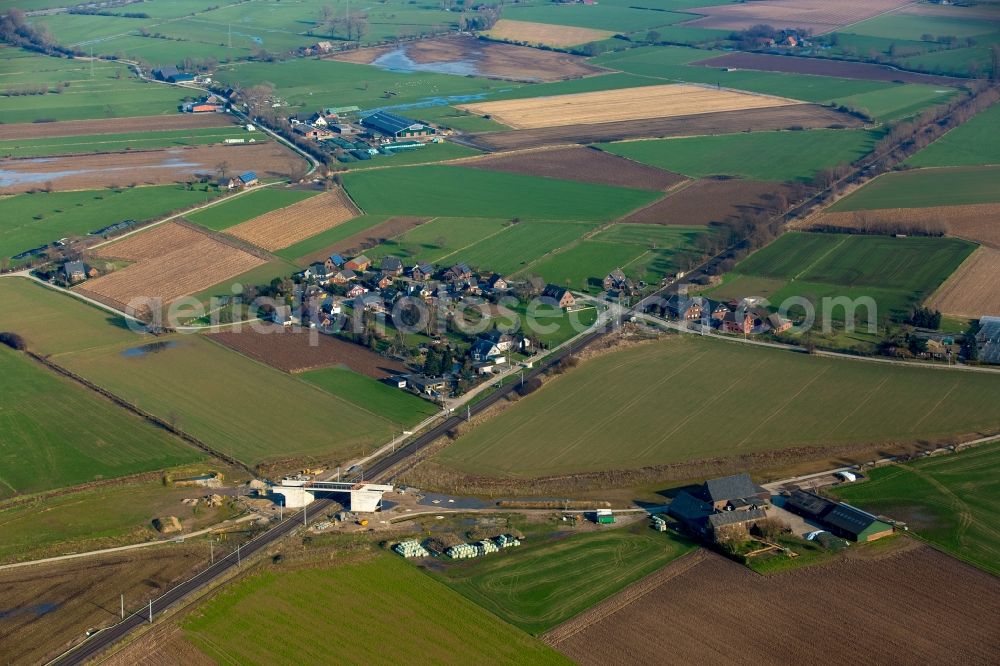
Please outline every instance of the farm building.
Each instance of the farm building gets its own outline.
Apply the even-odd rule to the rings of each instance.
[[[371,261],[366,255],[360,255],[348,261],[344,264],[344,268],[352,271],[365,272],[371,265]]]
[[[228,189],[234,189],[246,187],[251,187],[258,184],[259,181],[256,172],[246,172],[238,176],[231,178],[228,185]]]
[[[543,290],[541,295],[543,298],[550,299],[556,302],[560,308],[567,309],[575,305],[575,298],[569,290],[565,288],[556,285],[548,284]]]
[[[748,527],[767,517],[766,511],[768,494],[766,490],[754,484],[747,473],[706,481],[696,493],[682,491],[674,498],[668,508],[668,513],[684,524],[689,531],[703,538],[714,540],[716,529],[732,525],[742,525]]]
[[[979,331],[976,336],[976,343],[978,354],[978,360],[985,363],[1000,364],[1000,317],[996,316],[984,316],[979,321]]]
[[[69,282],[77,282],[86,279],[87,273],[85,265],[80,261],[69,261],[64,264],[63,269],[64,278]]]
[[[398,139],[403,138],[410,138],[430,135],[435,133],[434,129],[418,121],[387,112],[381,111],[365,117],[361,122],[363,126],[374,130],[384,135]]]
[[[875,516],[845,503],[839,503],[828,513],[824,517],[822,522],[832,533],[838,536],[860,542],[872,541],[893,534],[893,527],[889,524],[880,520]]]
[[[175,66],[166,66],[159,68],[153,69],[151,74],[158,80],[170,83],[176,83],[186,81],[190,81],[194,79],[194,75],[184,72],[179,71]]]

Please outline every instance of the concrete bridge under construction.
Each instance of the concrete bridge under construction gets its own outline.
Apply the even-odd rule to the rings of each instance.
[[[277,484],[271,487],[270,492],[276,495],[282,495],[284,506],[290,508],[302,508],[316,500],[318,495],[349,494],[349,509],[354,512],[375,512],[379,507],[384,493],[392,491],[394,486],[364,482],[319,481],[304,477],[286,477]]]

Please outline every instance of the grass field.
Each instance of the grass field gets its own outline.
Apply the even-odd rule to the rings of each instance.
[[[717,175],[725,175],[749,179],[775,181],[808,180],[820,169],[852,162],[871,151],[877,138],[874,133],[855,130],[811,130],[807,131],[760,132],[672,139],[635,141],[598,145],[602,150],[640,162],[696,178]]]
[[[291,205],[317,194],[317,191],[296,190],[277,187],[266,187],[247,194],[241,195],[230,201],[225,201],[187,216],[189,220],[207,228],[215,230],[222,230],[276,209]]]
[[[203,459],[204,455],[163,431],[152,426],[85,388],[56,374],[27,356],[0,345],[0,372],[4,377],[5,387],[0,397],[0,498],[170,467]]]
[[[945,438],[961,433],[996,432],[1000,427],[1000,413],[991,407],[1000,397],[1000,377],[830,359],[685,336],[602,355],[559,377],[454,442],[437,457],[439,463],[470,474],[524,478],[677,463],[768,452],[768,464],[775,465],[782,449],[814,449],[817,457],[828,447],[873,445]],[[706,437],[706,423],[711,423],[711,435]]]
[[[927,107],[945,102],[956,93],[951,89],[919,84],[893,84],[892,87],[846,95],[836,95],[825,101],[838,106],[842,105],[884,122],[901,119],[915,115]]]
[[[849,196],[839,201],[830,208],[829,212],[891,208],[922,208],[926,207],[1000,202],[1000,188],[996,187],[1000,179],[1000,167],[950,167],[887,173],[873,180]]]
[[[337,163],[335,167],[347,170],[355,170],[424,164],[429,164],[479,155],[480,151],[447,141],[437,144],[431,143],[425,144],[422,148],[398,151],[390,155],[380,155],[370,160],[361,160],[345,163]]]
[[[566,535],[566,531],[527,536],[522,546],[487,557],[451,563],[440,568],[435,575],[464,596],[510,623],[533,634],[539,634],[565,621],[693,549],[694,545],[676,536],[652,532],[643,520],[628,527]]]
[[[734,275],[770,279],[770,293],[735,294],[733,283],[724,284],[712,294],[717,297],[740,298],[747,296],[768,297],[775,308],[789,297],[805,297],[818,307],[823,297],[847,296],[851,298],[869,296],[875,299],[881,318],[887,314],[904,315],[935,291],[975,248],[974,244],[960,239],[923,237],[900,238],[896,237],[792,232],[779,237],[776,241],[751,255],[734,268]],[[838,318],[843,319],[843,311],[837,311]]]
[[[317,386],[335,396],[351,403],[362,409],[370,411],[401,427],[409,427],[440,411],[436,405],[415,395],[345,368],[334,367],[300,373],[298,377]]]
[[[0,257],[9,257],[30,249],[70,236],[80,236],[125,219],[143,221],[156,218],[172,211],[189,207],[208,201],[217,196],[216,190],[200,185],[189,191],[182,184],[128,188],[116,190],[108,189],[59,192],[40,192],[0,197]]]
[[[560,654],[489,614],[395,555],[379,554],[365,560],[324,567],[291,570],[271,569],[234,583],[185,618],[181,623],[186,639],[213,660],[235,659],[243,663],[263,663],[286,660],[291,653],[298,660],[321,662],[329,659],[331,645],[336,645],[339,658],[352,663],[384,662],[389,645],[394,659],[449,664],[476,662],[522,664],[568,664]],[[317,608],[335,607],[337,612],[317,612]]]
[[[515,174],[494,172],[451,166],[426,166],[347,173],[343,178],[345,187],[355,201],[366,213],[392,215],[511,218],[516,217],[558,220],[604,220],[613,218],[653,201],[657,195],[651,192]]]
[[[319,251],[385,221],[388,216],[363,215],[339,225],[310,238],[283,249],[275,252],[277,256],[298,263],[308,255]]]
[[[951,130],[936,141],[908,159],[906,163],[915,167],[944,167],[1000,164],[1000,137],[997,129],[1000,125],[1000,102],[968,121]]]
[[[124,64],[104,62],[93,63],[43,56],[5,47],[0,53],[0,89],[16,89],[21,86],[48,84],[51,92],[43,95],[4,96],[3,101],[3,121],[7,123],[24,123],[42,120],[65,120],[152,115],[176,113],[178,105],[187,93],[180,89],[139,81]],[[70,84],[60,92],[54,92],[58,84]]]
[[[951,554],[995,575],[1000,575],[1000,522],[990,506],[999,493],[1000,445],[994,443],[976,447],[956,454],[918,460],[904,464],[871,469],[865,472],[871,478],[863,483],[838,486],[834,491],[837,496],[852,504],[905,522],[917,535]]]
[[[59,361],[84,377],[170,422],[218,450],[249,464],[270,460],[312,456],[347,456],[377,442],[387,440],[393,428],[390,422],[298,379],[251,360],[199,336],[179,336],[172,347],[153,353],[124,355],[125,346],[115,345],[64,356]]]
[[[195,128],[180,130],[151,131],[139,133],[128,133],[42,138],[0,141],[0,157],[40,157],[56,155],[79,154],[141,150],[222,143],[227,138],[247,138],[247,132],[239,126],[225,127]],[[266,139],[262,133],[254,133],[256,143]]]

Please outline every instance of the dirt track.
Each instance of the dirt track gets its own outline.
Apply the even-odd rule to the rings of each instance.
[[[832,126],[857,127],[863,124],[855,118],[818,105],[798,104],[780,107],[721,112],[624,122],[606,122],[582,126],[574,125],[474,134],[461,137],[461,142],[488,151],[515,150],[549,145],[580,144],[641,138],[654,138],[722,134],[751,130],[758,131],[785,129],[792,127],[819,128]]]
[[[107,134],[117,134],[139,132],[218,127],[233,125],[233,117],[227,114],[214,113],[196,114],[184,114],[178,113],[173,115],[108,119],[64,121],[45,123],[0,124],[0,140]]]
[[[642,209],[637,211],[622,219],[622,223],[646,223],[670,225],[704,225],[725,221],[748,209],[760,209],[766,202],[765,196],[785,189],[778,183],[728,179],[723,180],[703,179],[690,184]]]
[[[463,162],[462,166],[488,170],[564,179],[658,191],[666,190],[686,180],[683,176],[590,148],[574,146],[520,153],[492,155]]]
[[[30,191],[51,184],[53,190],[88,189],[135,184],[162,184],[195,180],[202,176],[217,178],[221,164],[226,163],[226,174],[230,175],[253,170],[262,178],[288,178],[304,171],[304,163],[301,158],[277,142],[268,142],[250,145],[215,145],[120,153],[84,155],[38,159],[14,159],[0,160],[0,171],[8,170],[14,173],[9,184],[0,185],[0,195]]]
[[[584,58],[564,53],[483,40],[466,35],[455,36],[407,42],[398,47],[384,46],[353,50],[335,55],[331,59],[370,65],[379,58],[398,49],[414,62],[420,65],[439,63],[467,62],[473,65],[478,76],[521,81],[549,82],[592,75],[603,70],[588,64]]]
[[[763,577],[713,553],[690,567],[686,557],[669,566],[689,567],[608,616],[592,616],[590,610],[551,632],[548,640],[571,659],[583,664],[615,664],[704,663],[708,654],[712,663],[817,664],[840,660],[831,655],[847,655],[853,664],[991,664],[1000,648],[1000,580],[919,543],[902,540],[849,554],[834,562]],[[631,595],[631,587],[619,594]]]
[[[247,328],[241,331],[228,331],[210,335],[212,339],[238,352],[286,372],[296,372],[338,365],[343,365],[357,372],[379,379],[407,370],[403,364],[381,356],[362,346],[331,336],[302,330],[296,331],[269,325],[267,333],[259,333]],[[311,345],[310,338],[314,338],[316,345]]]
[[[725,55],[695,62],[690,64],[720,68],[736,68],[763,71],[804,74],[888,82],[898,81],[939,86],[952,86],[961,85],[966,82],[961,79],[900,71],[884,65],[840,61],[836,60],[751,53],[731,53]]]

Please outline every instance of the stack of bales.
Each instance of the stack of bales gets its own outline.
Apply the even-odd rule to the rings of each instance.
[[[515,547],[521,544],[520,540],[509,534],[502,534],[495,538],[495,543],[501,548]]]
[[[485,555],[498,552],[500,548],[491,540],[485,539],[476,543],[475,546],[481,555]]]
[[[427,557],[431,554],[416,540],[407,540],[399,543],[394,546],[393,550],[405,558],[422,557]]]
[[[453,559],[465,559],[474,558],[479,555],[479,549],[475,546],[466,543],[462,543],[448,548],[444,553]]]
[[[654,514],[651,518],[651,527],[659,532],[665,532],[667,529],[667,523],[662,517]]]

